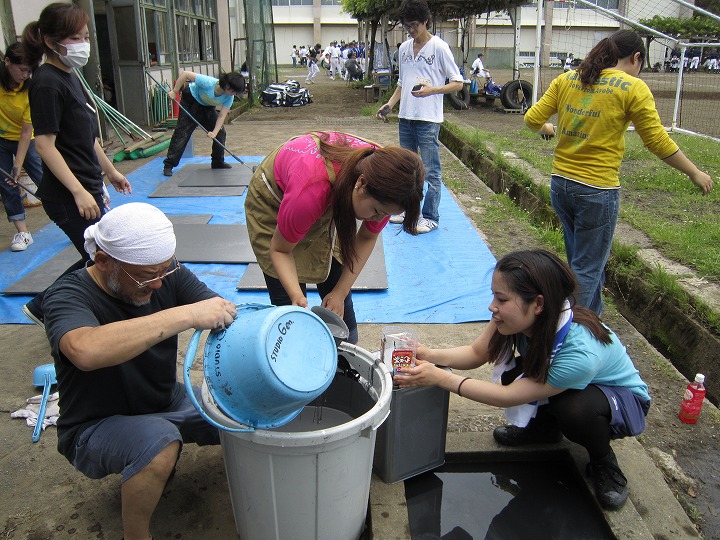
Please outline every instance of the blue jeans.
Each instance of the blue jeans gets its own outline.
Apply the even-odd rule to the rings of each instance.
[[[424,197],[424,201],[422,209],[422,216],[439,224],[439,207],[441,195],[441,179],[442,181],[439,147],[439,138],[440,124],[432,122],[405,119],[401,118],[399,122],[399,143],[404,148],[419,153],[425,169],[425,179],[427,187]]]
[[[5,174],[1,174],[0,185],[0,194],[9,221],[24,221],[26,217],[24,206],[20,194],[20,190],[18,186],[13,187],[7,184],[5,180]],[[23,167],[34,183],[39,186],[42,177],[42,164],[41,159],[35,148],[34,140],[31,140],[23,165]],[[14,163],[14,158],[17,152],[18,141],[14,141],[0,138],[0,168],[9,173],[10,173]]]
[[[569,266],[575,274],[578,282],[577,303],[590,309],[600,315],[603,309],[602,290],[605,280],[605,267],[610,254],[614,232],[617,223],[620,200],[620,189],[598,189],[554,175],[551,180],[551,202],[563,226],[565,248]]]
[[[213,131],[219,114],[214,107],[203,105],[194,98],[188,87],[182,93],[182,103],[176,127],[173,133],[166,157],[164,161],[164,167],[174,168],[178,166],[182,155],[196,127],[196,121],[208,131]],[[224,147],[226,140],[226,130],[222,126],[212,143],[211,154],[211,165],[218,165],[224,163]]]

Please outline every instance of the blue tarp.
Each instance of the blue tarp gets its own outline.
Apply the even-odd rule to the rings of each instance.
[[[403,233],[398,225],[388,224],[383,233],[388,283],[388,290],[353,292],[358,323],[457,323],[489,320],[491,270],[496,262],[494,257],[444,185],[440,208],[441,221],[438,231],[414,237]],[[167,214],[213,214],[210,223],[245,223],[244,197],[147,198],[149,194],[166,178],[162,176],[162,157],[158,157],[127,176],[134,190],[129,196],[111,193],[113,206],[131,202],[146,202],[158,207]],[[9,250],[0,253],[0,291],[66,248],[71,243],[52,222],[33,235],[34,243],[27,251],[14,253]],[[270,303],[266,292],[238,292],[236,286],[248,265],[239,264],[187,264],[207,285],[224,297],[238,303],[253,302]],[[32,324],[19,310],[32,297],[0,295],[0,323]],[[238,156],[250,166],[260,162],[262,156]],[[203,156],[183,160],[182,164],[209,162],[209,157]],[[316,305],[321,302],[316,292],[309,292],[309,305]],[[234,162],[233,167],[244,167]]]

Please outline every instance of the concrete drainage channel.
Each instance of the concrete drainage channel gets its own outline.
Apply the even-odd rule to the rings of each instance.
[[[720,339],[665,297],[659,297],[641,278],[623,274],[609,267],[606,286],[613,291],[618,309],[625,318],[666,356],[687,379],[692,380],[696,373],[705,373],[707,382],[707,398],[717,406],[720,399],[720,363],[716,362],[720,355]],[[549,179],[515,156],[506,154],[502,157],[527,173],[537,189],[533,190],[517,182],[490,159],[481,154],[443,125],[440,134],[441,142],[486,184],[494,193],[507,193],[521,208],[538,216],[541,221],[558,223],[553,209],[540,193],[539,187],[548,185]],[[694,271],[662,257],[656,250],[650,249],[650,243],[647,239],[647,247],[638,251],[638,258],[652,271],[660,264],[664,270],[678,277],[679,286],[692,298],[700,298],[720,314],[720,287],[710,284],[695,276]],[[616,240],[627,245],[637,245],[642,233],[632,230],[626,225],[619,224],[616,233]]]

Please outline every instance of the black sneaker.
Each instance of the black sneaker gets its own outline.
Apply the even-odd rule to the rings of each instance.
[[[167,177],[171,177],[173,174],[173,172],[172,167],[164,167],[163,171],[163,175]]]
[[[44,319],[44,314],[43,314],[32,307],[30,303],[29,303],[22,306],[21,309],[24,315],[44,330],[45,330]]]
[[[500,444],[506,446],[518,446],[530,444],[549,444],[561,442],[563,436],[561,430],[556,426],[536,426],[532,421],[527,427],[523,428],[512,425],[501,426],[494,429],[493,434],[494,439]]]
[[[229,164],[224,162],[220,163],[215,163],[211,164],[211,169],[230,169],[233,167]]]
[[[611,449],[610,453],[603,459],[593,462],[588,463],[587,468],[587,475],[593,478],[595,489],[595,494],[598,501],[603,508],[612,510],[621,508],[625,503],[628,497],[627,480],[619,467],[615,454]]]

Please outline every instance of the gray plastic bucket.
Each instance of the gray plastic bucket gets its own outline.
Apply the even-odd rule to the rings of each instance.
[[[331,384],[323,394],[304,408],[300,415],[283,427],[270,430],[256,429],[253,433],[221,431],[221,441],[237,532],[243,540],[277,540],[304,539],[350,540],[359,538],[364,529],[370,488],[376,431],[389,414],[392,394],[392,379],[387,367],[365,350],[343,342],[338,348],[339,361],[338,370]],[[208,415],[219,424],[235,429],[239,425],[225,415],[215,404],[207,387],[203,384],[202,405]]]

